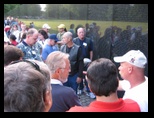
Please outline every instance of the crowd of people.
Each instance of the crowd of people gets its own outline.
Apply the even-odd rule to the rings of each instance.
[[[94,60],[94,40],[101,36],[98,32],[99,26],[94,30],[96,23],[94,23],[88,27],[79,26],[76,30],[76,35],[74,30],[73,32],[74,25],[71,24],[70,30],[67,30],[65,24],[61,24],[57,25],[58,33],[50,33],[51,26],[46,23],[42,24],[42,29],[36,29],[34,23],[32,22],[30,27],[26,29],[26,24],[22,22],[18,22],[18,19],[14,19],[13,17],[8,17],[4,23],[4,111],[7,112],[148,112],[148,78],[145,74],[145,67],[147,63],[147,58],[143,52],[139,50],[130,50],[125,54],[120,57],[114,56],[113,61],[111,58],[103,57]],[[86,107],[83,107],[80,102],[78,95],[83,94],[84,87],[86,87],[87,96],[95,100]],[[118,91],[126,91],[122,97],[118,96]],[[111,45],[115,45],[118,39],[117,37]],[[116,63],[121,63],[118,69]],[[90,34],[92,31],[94,35]],[[122,81],[118,78],[124,79]]]

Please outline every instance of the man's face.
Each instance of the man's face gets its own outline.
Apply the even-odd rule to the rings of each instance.
[[[50,29],[45,28],[44,29],[48,34],[49,30]]]
[[[65,34],[62,36],[62,40],[64,44],[68,44],[66,43],[70,42],[70,38],[68,38]]]
[[[78,33],[78,37],[81,39],[84,39],[85,35],[84,29],[79,29],[77,35]]]
[[[126,62],[121,62],[119,68],[118,67],[119,73],[123,79],[127,79],[129,75],[129,73],[130,73],[132,69],[132,65]]]
[[[68,79],[69,72],[71,72],[71,68],[69,59],[66,59],[65,61],[66,65],[65,68],[61,68],[60,77],[61,78],[59,78],[62,83],[68,82],[67,81],[67,77]]]
[[[31,46],[35,44],[37,41],[38,37],[38,33],[34,33],[34,34],[29,36],[30,41],[29,39],[29,45],[31,45]]]

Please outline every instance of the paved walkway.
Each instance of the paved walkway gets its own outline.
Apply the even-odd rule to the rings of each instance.
[[[86,95],[86,94],[85,90],[81,95],[78,95],[80,101],[83,107],[84,106],[88,106],[91,102],[95,100],[96,99],[93,99]]]

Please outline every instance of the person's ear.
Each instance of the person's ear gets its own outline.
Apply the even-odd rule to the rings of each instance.
[[[128,68],[128,73],[132,73],[133,68],[134,67],[130,66]]]
[[[60,68],[59,68],[54,71],[56,72],[52,74],[52,78],[58,79],[59,78]]]
[[[44,99],[45,107],[44,112],[48,112],[50,109],[52,105],[52,96],[51,91],[47,90],[45,94]]]

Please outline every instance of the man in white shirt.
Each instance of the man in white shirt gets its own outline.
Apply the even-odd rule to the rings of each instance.
[[[132,99],[138,103],[140,107],[142,113],[143,112],[148,112],[148,77],[145,76],[144,73],[145,64],[147,63],[147,59],[143,53],[139,50],[131,50],[122,56],[116,57],[114,57],[114,61],[120,63],[119,69],[119,73],[122,79],[125,79],[119,81],[119,86],[118,90],[125,90],[125,95],[124,93],[123,99]]]

